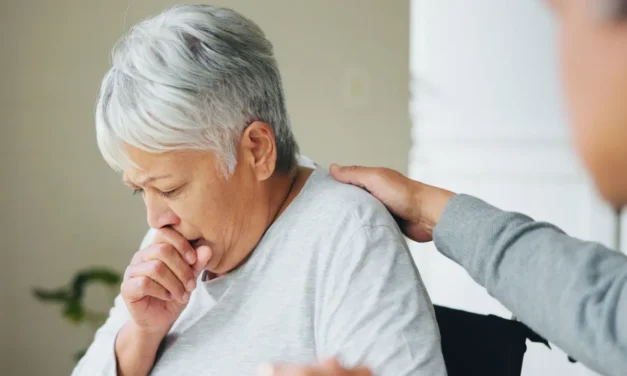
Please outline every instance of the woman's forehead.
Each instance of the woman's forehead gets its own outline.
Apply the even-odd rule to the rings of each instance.
[[[211,152],[195,150],[176,150],[160,153],[154,153],[130,146],[126,146],[127,153],[136,166],[124,170],[124,176],[125,180],[129,180],[139,185],[147,184],[157,180],[170,178],[178,176],[190,174],[196,169],[201,168],[206,171],[211,171],[215,170],[214,168],[208,169],[206,167],[213,166],[217,163],[217,159]]]

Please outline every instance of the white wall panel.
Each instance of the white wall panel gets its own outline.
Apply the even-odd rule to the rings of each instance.
[[[443,186],[454,191],[472,194],[504,209],[523,212],[537,219],[552,222],[574,236],[615,246],[617,223],[614,213],[600,201],[571,148],[560,96],[552,16],[543,2],[523,0],[413,0],[411,17],[411,63],[412,85],[411,108],[413,145],[411,154],[410,175],[431,184]],[[492,298],[459,267],[435,251],[432,245],[412,244],[412,250],[434,303],[480,312],[511,316],[509,312]],[[558,349],[550,351],[540,345],[530,344],[524,363],[523,375],[589,376],[595,374],[580,365],[572,365]]]

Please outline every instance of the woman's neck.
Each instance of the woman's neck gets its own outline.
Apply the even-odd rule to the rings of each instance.
[[[298,166],[294,172],[290,175],[284,185],[287,189],[283,188],[286,192],[283,196],[284,198],[276,211],[274,216],[267,226],[269,227],[281,215],[298,195],[301,191],[313,170],[304,167]]]
[[[253,200],[259,203],[265,203],[265,208],[257,207],[255,209],[255,204],[252,205],[246,219],[242,219],[247,223],[242,226],[235,239],[237,243],[232,245],[229,258],[234,256],[240,259],[235,267],[229,269],[228,272],[233,271],[246,262],[254,250],[255,247],[275,221],[281,216],[301,191],[313,170],[299,166],[295,171],[288,175],[278,175],[271,178],[266,181],[262,189],[262,194],[256,197],[266,197],[266,199]],[[264,212],[261,217],[265,219],[260,220],[259,211]]]

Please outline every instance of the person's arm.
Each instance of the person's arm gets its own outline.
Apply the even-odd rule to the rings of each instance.
[[[96,333],[94,339],[87,352],[81,359],[72,372],[72,376],[88,376],[99,375],[104,376],[147,375],[154,364],[157,352],[164,335],[147,335],[137,328],[132,320],[121,296],[118,296],[106,322]]]
[[[123,327],[118,334],[115,343],[115,351],[117,363],[117,371],[119,376],[144,375],[148,375],[154,365],[160,345],[165,335],[147,335],[137,328],[133,321],[129,321]]]
[[[476,281],[487,288],[488,292],[500,301],[521,320],[587,366],[608,375],[624,375],[627,369],[627,256],[596,243],[582,241],[569,236],[553,225],[535,221],[524,215],[502,211],[478,199],[464,195],[457,195],[449,201],[434,231],[434,240],[437,248],[445,255],[465,268]]]
[[[332,165],[330,171],[337,180],[364,188],[380,200],[398,219],[404,233],[415,241],[424,242],[431,241],[436,227],[436,245],[440,251],[466,268],[474,278],[529,326],[589,367],[608,375],[623,375],[627,367],[627,257],[601,245],[572,238],[550,224],[536,222],[523,215],[501,211],[477,199],[414,181],[393,170],[355,166],[343,167]],[[311,375],[350,376],[349,370],[329,371],[317,366],[284,373],[280,376],[296,376],[298,371],[309,371]]]
[[[624,375],[627,368],[627,256],[601,245],[572,238],[551,224],[536,222],[523,215],[501,211],[480,200],[414,181],[391,169],[353,166],[343,167],[333,165],[331,174],[340,181],[362,187],[382,201],[391,212],[397,216],[405,234],[415,241],[430,241],[434,235],[437,248],[444,254],[464,267],[472,276],[521,320],[582,363],[607,375]]]
[[[447,375],[442,355],[440,338],[432,305],[416,269],[401,233],[392,222],[391,226],[365,226],[356,231],[348,240],[345,246],[333,251],[332,261],[324,274],[324,283],[316,303],[320,309],[317,319],[316,339],[317,353],[321,358],[337,357],[343,366],[352,367],[363,365],[379,376]]]

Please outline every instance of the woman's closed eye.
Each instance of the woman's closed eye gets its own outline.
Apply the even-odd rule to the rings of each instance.
[[[170,198],[180,189],[176,188],[178,189],[174,189],[166,191],[162,191],[156,190],[158,194],[166,198]],[[133,195],[140,194],[144,194],[144,189],[140,188],[133,188]]]
[[[178,190],[179,189],[171,189],[173,190],[165,191],[159,191],[159,194],[164,197],[167,198],[169,198],[173,196]]]

